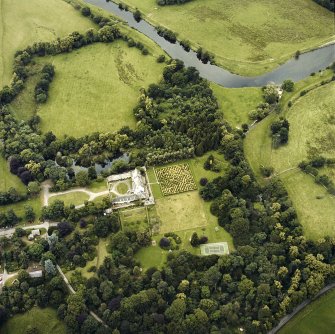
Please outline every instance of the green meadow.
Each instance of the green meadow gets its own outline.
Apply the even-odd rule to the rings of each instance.
[[[66,35],[74,31],[84,32],[92,27],[92,23],[84,17],[70,5],[64,1],[54,0],[0,0],[0,87],[9,83],[12,75],[12,67],[15,52],[39,41],[49,41]]]
[[[244,0],[237,1],[233,0],[195,0],[182,5],[170,6],[158,6],[155,0],[120,0],[133,8],[137,7],[144,15],[146,19],[155,25],[162,25],[176,32],[179,40],[188,39],[194,48],[200,46],[214,54],[216,62],[231,71],[244,75],[256,75],[273,69],[291,57],[298,50],[305,50],[322,45],[334,38],[333,19],[331,12],[309,0],[298,0],[294,1],[288,0],[277,1],[257,0],[252,1]]]
[[[45,334],[66,334],[66,329],[65,324],[60,321],[57,317],[57,311],[51,308],[46,308],[42,309],[37,307],[35,307],[30,310],[22,314],[16,315],[8,320],[0,329],[1,334],[21,334],[26,333],[26,331],[29,326],[34,327],[38,330],[38,333]]]
[[[290,321],[277,333],[281,334],[313,334],[317,333],[322,334],[332,334],[334,331],[334,329],[335,289],[313,302],[308,306],[300,312]]]
[[[285,185],[292,200],[304,229],[306,236],[315,239],[328,234],[335,235],[334,223],[335,211],[335,198],[319,185],[315,184],[312,176],[304,174],[299,170],[287,170],[297,167],[300,162],[309,158],[317,153],[330,158],[335,156],[335,125],[333,121],[335,98],[335,84],[331,83],[310,91],[306,95],[295,100],[292,107],[284,109],[284,113],[290,124],[289,143],[277,149],[272,148],[269,128],[271,124],[278,116],[274,114],[265,119],[252,129],[245,140],[245,153],[254,171],[261,181],[261,177],[259,169],[261,165],[274,167],[275,173],[279,174]],[[333,175],[333,168],[319,172]]]
[[[236,88],[226,88],[218,85],[214,83],[211,83],[211,88],[218,101],[221,110],[222,110],[224,119],[230,123],[233,127],[241,127],[242,123],[250,124],[251,122],[248,116],[248,113],[255,109],[259,104],[263,102],[262,92],[261,88],[252,87]]]
[[[4,192],[9,190],[10,188],[14,188],[19,191],[21,192],[25,192],[25,186],[17,176],[10,173],[8,164],[6,160],[1,156],[0,157],[0,192]]]
[[[124,41],[116,41],[111,44],[96,44],[84,47],[69,54],[64,54],[44,59],[43,62],[52,62],[55,67],[56,74],[49,91],[49,98],[46,104],[42,105],[38,108],[38,114],[42,119],[41,125],[42,131],[51,131],[58,136],[69,134],[77,137],[97,131],[106,132],[115,131],[126,125],[134,127],[136,122],[131,111],[136,104],[140,93],[140,89],[147,87],[150,83],[158,81],[161,75],[163,65],[157,63],[155,58],[149,55],[144,57],[137,48],[128,48]]]

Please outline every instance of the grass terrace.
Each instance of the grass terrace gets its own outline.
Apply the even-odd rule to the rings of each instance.
[[[68,206],[72,204],[76,206],[79,205],[83,204],[86,201],[88,201],[89,197],[86,193],[78,191],[79,192],[74,192],[62,195],[52,196],[54,197],[49,198],[49,205],[56,201],[57,200],[63,201],[66,206]]]

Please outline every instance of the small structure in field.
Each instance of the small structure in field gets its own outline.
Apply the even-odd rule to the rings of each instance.
[[[28,236],[28,240],[30,240],[30,241],[34,239],[35,237],[40,236],[40,230],[38,229],[34,229],[36,230],[32,230],[30,234]]]
[[[220,242],[216,243],[211,243],[200,245],[201,255],[205,256],[212,255],[227,255],[229,254],[229,250],[227,242]]]

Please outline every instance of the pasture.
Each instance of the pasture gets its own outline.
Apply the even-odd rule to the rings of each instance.
[[[218,101],[221,110],[222,110],[224,119],[229,122],[230,125],[234,127],[241,127],[242,123],[250,124],[251,122],[248,116],[248,113],[253,110],[255,110],[258,105],[263,102],[262,92],[260,88],[251,87],[239,88],[227,88],[211,83],[211,88]]]
[[[144,14],[146,19],[155,25],[162,25],[176,32],[179,40],[188,39],[194,48],[201,46],[215,55],[216,62],[231,71],[244,75],[256,75],[273,69],[291,57],[298,50],[306,50],[323,44],[333,39],[334,34],[332,13],[310,0],[299,0],[292,2],[291,0],[271,1],[257,0],[253,1],[217,0],[196,0],[182,5],[172,6],[158,6],[155,0],[117,0],[129,5],[133,8],[137,7]]]
[[[312,90],[304,96],[297,99],[291,108],[286,110],[285,115],[290,124],[289,143],[277,149],[272,149],[269,126],[277,118],[275,114],[269,116],[250,131],[245,141],[245,153],[256,175],[261,179],[259,168],[261,165],[274,167],[276,173],[281,173],[280,177],[284,183],[292,200],[304,229],[305,234],[310,238],[316,239],[328,234],[335,235],[334,225],[335,209],[335,198],[326,192],[324,188],[314,183],[312,176],[306,175],[299,170],[286,171],[287,169],[296,167],[302,160],[307,159],[317,153],[327,157],[335,157],[335,125],[333,121],[333,108],[335,101],[335,84],[331,83]],[[329,169],[324,172],[331,176],[333,171]]]
[[[335,297],[335,289],[329,292],[312,303],[300,312],[290,321],[277,333],[282,334],[312,334],[316,333],[323,334],[332,334],[334,331],[334,319]]]
[[[22,314],[18,314],[11,318],[2,326],[0,330],[1,334],[21,334],[26,333],[26,331],[29,326],[37,328],[38,333],[49,334],[66,334],[66,329],[65,324],[60,321],[57,317],[57,311],[51,308],[46,308],[42,309],[37,307],[35,307],[30,310]]]
[[[137,103],[141,88],[159,80],[164,66],[157,63],[155,58],[151,55],[143,56],[137,48],[128,48],[124,41],[116,41],[111,44],[96,44],[87,46],[68,54],[63,54],[52,57],[45,57],[42,62],[52,62],[55,67],[56,74],[50,88],[48,101],[38,109],[38,114],[42,119],[41,125],[42,131],[52,131],[58,136],[70,134],[76,137],[82,136],[94,131],[109,132],[118,130],[123,126],[135,127],[135,119],[131,111]]]
[[[28,0],[0,0],[0,16],[1,20],[0,27],[0,87],[9,83],[12,75],[12,71],[14,55],[17,50],[22,49],[38,41],[49,41],[66,35],[74,31],[84,32],[92,27],[92,23],[84,17],[70,5],[64,1],[54,0]]]

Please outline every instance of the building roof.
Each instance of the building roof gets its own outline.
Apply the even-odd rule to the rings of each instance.
[[[146,197],[145,189],[142,176],[139,170],[138,169],[134,169],[136,170],[132,171],[132,193],[137,196],[141,198]]]
[[[36,230],[32,230],[31,233],[33,236],[39,236],[40,234],[40,230],[38,229],[34,229]]]
[[[38,270],[30,272],[29,271],[29,276],[33,278],[38,278],[43,276],[43,274],[42,270]]]

